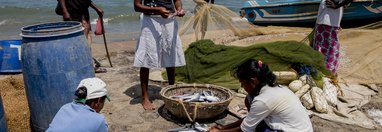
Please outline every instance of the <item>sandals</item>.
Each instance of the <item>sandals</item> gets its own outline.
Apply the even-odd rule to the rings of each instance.
[[[104,68],[101,68],[101,63],[94,58],[93,57],[94,69],[95,73],[105,73],[108,71]]]
[[[94,68],[95,73],[106,73],[107,71],[105,68],[97,67]]]

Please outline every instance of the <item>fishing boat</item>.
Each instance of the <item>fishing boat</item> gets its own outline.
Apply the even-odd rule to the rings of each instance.
[[[309,27],[314,26],[317,17],[318,9],[321,0],[252,0],[244,2],[240,11],[241,16],[246,18],[250,22],[256,25],[267,25],[302,26]],[[382,0],[354,0],[348,7],[344,8],[344,13],[343,18],[341,24],[342,27],[353,27],[368,24],[379,21],[382,21]]]

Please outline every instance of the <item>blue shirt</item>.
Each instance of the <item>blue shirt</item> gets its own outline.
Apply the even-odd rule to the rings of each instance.
[[[73,103],[64,104],[66,105],[62,106],[53,119],[47,130],[47,132],[106,132],[108,131],[108,127],[105,120],[104,116],[98,113],[94,110],[88,106],[79,103],[71,102]]]

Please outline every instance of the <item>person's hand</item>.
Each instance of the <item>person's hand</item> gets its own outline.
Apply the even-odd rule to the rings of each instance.
[[[160,9],[158,10],[160,14],[163,18],[168,18],[170,14],[170,10],[169,12],[166,8],[162,7],[157,7]]]
[[[71,17],[69,13],[63,13],[63,20],[66,21],[70,21],[71,19]]]
[[[185,12],[182,8],[181,10],[177,11],[177,16],[182,17],[185,15]]]
[[[215,129],[223,130],[225,128],[221,125],[217,124],[213,126],[211,127],[213,128],[217,128]]]
[[[337,4],[339,3],[337,3],[332,0],[326,0],[325,3],[328,8],[338,9],[340,6]]]
[[[209,132],[219,132],[221,131],[217,128],[213,127],[212,128],[207,131]]]
[[[104,15],[104,11],[101,9],[97,9],[96,11],[100,18],[101,17]]]
[[[198,5],[208,4],[206,1],[202,0],[192,0]]]

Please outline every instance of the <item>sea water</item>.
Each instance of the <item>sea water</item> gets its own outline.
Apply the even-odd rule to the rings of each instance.
[[[33,24],[44,23],[58,21],[62,21],[62,17],[55,14],[54,8],[55,9],[57,2],[56,0],[0,0],[0,39],[21,39],[20,35],[20,29],[21,27]],[[139,15],[141,14],[134,11],[133,0],[93,0],[93,2],[104,10],[104,18],[106,34],[108,41],[122,41],[135,40],[139,36],[140,28]],[[215,4],[223,5],[235,12],[239,13],[242,3],[248,0],[215,0]],[[195,3],[191,0],[183,0],[183,7],[186,11],[186,17],[177,19],[181,26],[185,20],[191,16],[194,9]],[[91,19],[92,29],[94,32],[96,21],[98,17],[96,12],[93,9],[89,8]],[[102,43],[102,37],[94,37],[95,43]]]

